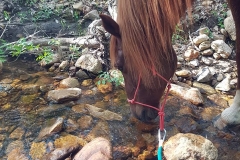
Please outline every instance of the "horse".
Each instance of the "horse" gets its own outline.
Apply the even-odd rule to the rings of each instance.
[[[153,121],[158,115],[159,102],[164,93],[165,88],[169,84],[169,80],[173,75],[176,70],[177,62],[176,54],[172,46],[172,36],[179,21],[187,12],[185,11],[190,11],[195,0],[176,0],[172,1],[166,0],[119,0],[117,8],[118,15],[116,21],[109,16],[101,14],[100,17],[102,20],[104,29],[111,34],[110,47],[110,57],[112,64],[122,72],[124,78],[126,94],[130,103],[131,112],[137,119],[148,123]],[[232,104],[230,107],[225,109],[214,123],[217,128],[222,129],[228,125],[236,124],[240,124],[240,76],[238,76],[237,90]],[[240,5],[240,0],[227,0],[229,6],[232,12],[232,15],[235,22],[236,32],[236,50],[237,74],[240,75],[240,11],[238,8]]]

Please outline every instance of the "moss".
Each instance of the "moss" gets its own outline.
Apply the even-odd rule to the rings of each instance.
[[[33,142],[30,149],[30,154],[33,160],[34,159],[41,159],[44,155],[46,152],[46,146],[45,142],[38,142],[40,143]]]
[[[83,145],[88,144],[86,143],[88,142],[83,139],[73,135],[66,135],[68,136],[61,137],[55,140],[54,144],[56,148],[61,148],[67,146],[72,146],[76,145],[85,146]]]

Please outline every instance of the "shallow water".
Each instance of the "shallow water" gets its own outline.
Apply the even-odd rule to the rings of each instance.
[[[0,146],[0,159],[7,159],[7,155],[12,148],[10,147],[12,142],[19,147],[19,141],[23,142],[23,150],[28,154],[30,150],[32,143],[37,141],[40,131],[53,120],[59,117],[64,117],[64,125],[67,125],[67,120],[77,121],[86,114],[76,112],[71,108],[79,104],[91,104],[100,108],[110,110],[123,116],[123,121],[112,121],[104,122],[94,117],[92,122],[87,129],[77,129],[73,131],[64,130],[49,137],[43,141],[50,142],[63,135],[70,134],[85,138],[96,126],[100,122],[108,126],[106,131],[99,131],[99,136],[104,136],[110,139],[113,146],[113,156],[117,159],[138,159],[137,157],[145,151],[150,151],[152,155],[150,159],[157,159],[152,156],[156,154],[158,123],[149,125],[142,123],[131,117],[129,109],[129,104],[127,104],[125,92],[121,89],[116,90],[112,93],[104,94],[97,92],[94,94],[87,94],[89,90],[94,90],[95,84],[88,87],[81,87],[83,94],[79,100],[68,102],[61,104],[54,104],[48,101],[46,97],[47,90],[56,88],[57,82],[52,78],[60,73],[41,71],[35,62],[26,62],[22,60],[18,61],[4,65],[3,73],[0,78]],[[231,127],[223,131],[218,130],[212,126],[212,119],[222,111],[228,105],[226,99],[233,97],[230,95],[223,95],[219,93],[219,103],[214,102],[205,96],[205,104],[202,106],[196,106],[185,100],[169,95],[165,110],[166,114],[165,121],[165,125],[167,132],[167,138],[179,133],[193,133],[201,135],[211,140],[218,149],[219,156],[219,160],[240,159],[240,141],[239,137],[240,133],[239,126]],[[128,152],[135,147],[139,148],[139,152]],[[42,86],[41,92],[32,85]],[[27,156],[31,159],[30,155]]]

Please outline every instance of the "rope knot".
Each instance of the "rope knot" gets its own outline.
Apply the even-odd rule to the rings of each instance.
[[[133,99],[129,100],[131,99],[127,99],[127,100],[129,103],[134,104],[135,102],[135,100]]]
[[[166,114],[162,111],[159,111],[158,114],[160,117],[164,117],[165,115]]]

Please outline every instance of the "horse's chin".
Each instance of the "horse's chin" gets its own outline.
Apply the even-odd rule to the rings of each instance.
[[[131,111],[134,117],[141,121],[145,123],[154,123],[156,120],[156,118],[158,115],[157,111],[153,109],[144,107],[139,105],[131,105]]]

